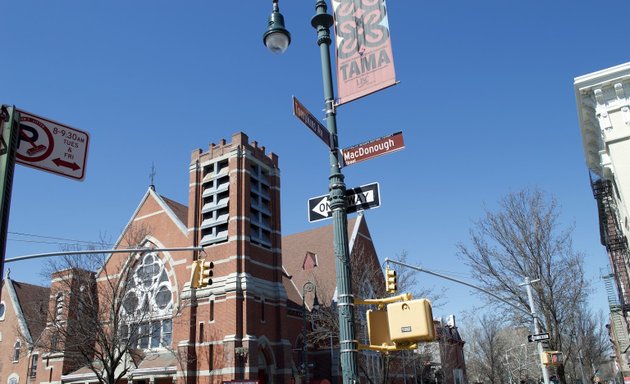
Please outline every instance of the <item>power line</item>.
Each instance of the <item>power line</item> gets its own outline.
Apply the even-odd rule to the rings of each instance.
[[[104,243],[100,241],[89,241],[57,237],[41,235],[32,234],[21,232],[15,232],[9,231],[8,234],[20,236],[39,238],[64,241],[64,243],[52,242],[41,242],[47,244],[68,244],[67,241],[71,244],[81,243],[91,245],[99,244],[100,245],[114,245],[111,243]],[[14,239],[8,239],[14,241],[32,242],[36,243],[39,241],[34,240]]]

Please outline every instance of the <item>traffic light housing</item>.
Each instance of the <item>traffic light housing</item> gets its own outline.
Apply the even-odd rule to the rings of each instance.
[[[391,303],[387,305],[389,336],[392,342],[396,344],[402,344],[412,342],[430,342],[436,339],[435,329],[433,319],[431,302],[427,299],[418,299],[414,300]]]
[[[199,287],[206,287],[212,285],[213,268],[214,266],[213,262],[204,259],[199,260],[200,264],[199,284],[198,282]]]
[[[383,310],[373,310],[371,309],[366,312],[367,327],[369,342],[371,346],[384,347],[382,346],[395,348],[395,345],[393,344],[389,335],[388,316],[388,312]]]
[[[397,286],[397,282],[396,271],[391,269],[387,266],[385,271],[386,285],[386,291],[391,294],[396,293],[398,289]]]
[[[190,281],[191,287],[196,288],[201,288],[206,287],[212,284],[213,269],[214,265],[212,261],[208,261],[205,259],[201,259],[199,260],[193,261],[192,265],[191,277]]]
[[[543,356],[543,364],[546,365],[558,366],[563,364],[563,356],[562,352],[556,351],[545,351],[544,355]]]

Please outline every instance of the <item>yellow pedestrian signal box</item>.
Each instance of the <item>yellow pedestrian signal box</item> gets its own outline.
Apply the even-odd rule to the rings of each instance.
[[[432,312],[432,307],[429,299],[417,299],[413,300],[391,303],[387,305],[387,309],[389,330],[389,335],[393,343],[417,342],[422,341],[426,342],[435,340],[436,338]]]
[[[387,267],[385,272],[386,282],[386,291],[389,293],[396,293],[397,291],[397,282],[396,271],[391,269]]]
[[[562,352],[556,351],[547,351],[542,355],[543,363],[544,365],[548,365],[557,366],[563,364],[563,356]]]
[[[371,346],[386,347],[394,347],[389,334],[388,317],[388,313],[383,310],[368,310],[366,314],[369,342]]]

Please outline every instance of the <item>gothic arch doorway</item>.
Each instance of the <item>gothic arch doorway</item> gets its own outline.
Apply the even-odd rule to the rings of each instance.
[[[258,369],[258,384],[269,384],[273,383],[273,376],[275,368],[273,353],[269,346],[266,342],[260,343],[260,348],[258,352],[258,359],[257,363]]]

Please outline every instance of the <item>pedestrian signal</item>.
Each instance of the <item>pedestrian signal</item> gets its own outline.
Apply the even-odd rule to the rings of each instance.
[[[558,366],[563,364],[563,356],[562,352],[556,351],[546,351],[542,357],[543,359],[543,364],[545,365]]]
[[[414,300],[391,303],[387,305],[389,332],[389,336],[394,343],[399,344],[409,342],[425,342],[434,341],[436,338],[432,312],[432,307],[429,299],[419,299]]]

